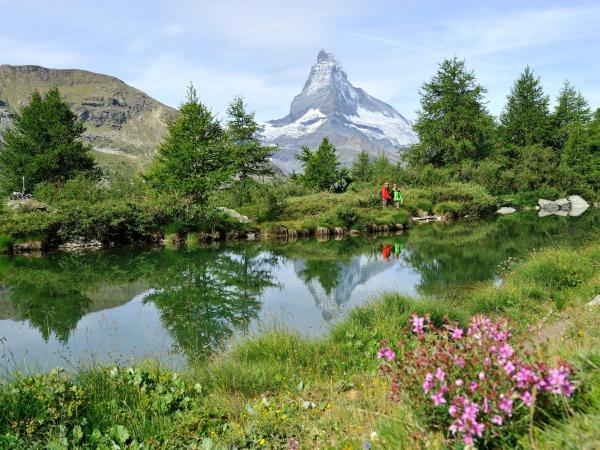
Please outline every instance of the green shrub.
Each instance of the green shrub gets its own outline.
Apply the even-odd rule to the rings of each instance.
[[[360,217],[358,212],[356,209],[342,206],[336,212],[336,216],[341,226],[347,229],[351,228],[358,221]]]
[[[5,253],[10,251],[12,247],[13,241],[11,237],[9,236],[0,235],[0,253]]]
[[[458,217],[462,214],[463,206],[461,203],[454,201],[444,201],[435,205],[433,211],[435,214],[442,215],[448,214],[454,217]]]
[[[426,199],[418,199],[416,202],[416,207],[421,210],[427,212],[428,212],[432,211],[432,207],[433,205],[431,201]]]

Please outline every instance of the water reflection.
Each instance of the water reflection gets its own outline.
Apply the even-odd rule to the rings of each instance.
[[[59,365],[66,359],[78,364],[94,359],[103,362],[174,356],[177,361],[203,358],[220,349],[233,337],[258,330],[260,324],[278,324],[305,334],[320,334],[343,316],[346,310],[383,291],[397,291],[412,295],[459,295],[477,283],[494,281],[499,263],[510,257],[522,257],[533,249],[557,243],[578,244],[587,232],[598,228],[600,215],[596,209],[578,218],[549,217],[542,219],[526,214],[501,217],[491,222],[424,225],[400,236],[361,237],[343,240],[247,243],[177,251],[157,249],[149,250],[124,249],[73,254],[53,253],[40,258],[0,257],[0,339],[0,363],[9,369],[27,361],[35,371]],[[7,361],[11,354],[12,366]]]

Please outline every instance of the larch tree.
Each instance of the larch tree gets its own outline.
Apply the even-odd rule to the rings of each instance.
[[[444,60],[439,66],[438,70],[431,80],[423,85],[420,91],[421,105],[414,127],[419,136],[419,142],[408,150],[406,159],[412,164],[417,166],[430,164],[436,167],[460,164],[464,159],[481,160],[490,152],[493,142],[494,121],[487,110],[484,101],[485,88],[478,83],[474,72],[467,70],[464,61],[456,58]]]
[[[20,188],[24,177],[29,190],[40,182],[62,183],[79,174],[85,174],[95,177],[99,175],[94,159],[90,152],[92,148],[81,140],[85,129],[83,123],[70,108],[57,89],[53,87],[43,96],[38,92],[33,93],[28,104],[19,112],[14,115],[12,127],[5,130],[2,136],[3,145],[0,150],[0,189],[5,192]]]
[[[230,178],[235,169],[226,148],[224,132],[219,122],[208,108],[199,101],[195,88],[191,84],[188,89],[187,98],[180,108],[180,115],[168,125],[168,130],[164,140],[158,148],[154,164],[145,177],[153,187],[176,197],[188,204],[206,205],[209,195],[213,192],[225,181]]]
[[[255,119],[255,113],[248,112],[243,97],[237,96],[230,104],[227,110],[227,129],[226,134],[228,141],[228,146],[236,171],[238,177],[242,181],[251,176],[272,175],[274,172],[269,160],[273,151],[272,147],[263,146],[257,136],[259,127]]]
[[[549,97],[545,94],[539,77],[536,77],[532,69],[527,66],[522,74],[515,82],[508,96],[506,105],[500,117],[500,130],[503,141],[507,144],[511,144],[521,147],[525,147],[533,145],[540,145],[544,146],[549,143],[551,118],[549,111]]]

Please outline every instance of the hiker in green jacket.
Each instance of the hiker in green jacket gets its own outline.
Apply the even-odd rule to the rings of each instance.
[[[397,210],[403,202],[403,197],[401,192],[397,184],[393,185],[392,193],[392,197],[394,205],[394,206]]]

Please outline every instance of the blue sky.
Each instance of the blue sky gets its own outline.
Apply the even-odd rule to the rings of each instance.
[[[222,117],[228,102],[235,94],[243,94],[261,121],[287,115],[291,99],[300,91],[319,50],[324,48],[334,53],[345,68],[352,83],[393,106],[410,119],[414,119],[419,100],[418,89],[435,72],[437,64],[446,57],[458,56],[464,59],[488,91],[489,110],[496,115],[500,112],[513,81],[528,63],[541,77],[547,92],[553,100],[562,82],[567,78],[585,95],[593,108],[600,107],[600,1],[486,1],[300,0],[140,1],[0,0],[0,64],[36,64],[57,68],[80,68],[116,76],[167,104],[178,107],[189,81],[194,83],[202,100]]]

